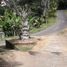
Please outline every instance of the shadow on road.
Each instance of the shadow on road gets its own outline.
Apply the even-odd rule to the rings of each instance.
[[[2,58],[0,58],[0,67],[15,67],[21,65],[23,65],[17,62],[8,62]]]

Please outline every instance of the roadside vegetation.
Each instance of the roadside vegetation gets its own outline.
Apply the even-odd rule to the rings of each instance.
[[[35,27],[29,31],[32,33],[35,33],[40,31],[43,30],[44,30],[49,27],[55,24],[56,22],[56,17],[50,17],[52,18],[48,18],[48,23],[43,23],[42,26],[41,24],[39,28],[35,28]]]
[[[29,28],[31,33],[34,33],[45,29],[54,24],[56,19],[57,4],[58,1],[56,0],[50,0],[47,6],[48,7],[46,11],[46,14],[45,12],[45,8],[42,8],[45,6],[43,4],[46,4],[41,1],[43,1],[44,0],[40,1],[41,0],[37,1],[32,1],[29,3],[28,1],[26,2],[25,1],[23,2],[28,4],[30,5],[31,2],[31,4],[32,4],[30,8],[33,14],[32,13],[29,17],[28,15],[29,27],[31,28]],[[8,36],[6,37],[11,36],[18,36],[21,32],[22,26],[22,22],[23,22],[21,18],[22,17],[20,17],[17,15],[16,14],[14,11],[7,7],[1,7],[0,5],[0,26],[5,34],[5,36]],[[21,4],[23,1],[19,1],[18,3],[21,7],[23,4]],[[43,5],[39,4],[42,2],[42,4]],[[46,2],[46,0],[44,1]],[[25,7],[24,9],[26,9]]]

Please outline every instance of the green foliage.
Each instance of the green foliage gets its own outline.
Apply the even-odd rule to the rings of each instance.
[[[20,29],[20,25],[21,25],[20,21],[21,21],[20,17],[16,16],[16,14],[10,10],[7,10],[6,8],[4,15],[1,19],[1,22],[0,20],[4,33],[5,31],[5,35],[11,36],[19,33],[17,33]],[[18,30],[18,31],[17,32],[17,30]]]
[[[49,13],[49,17],[53,17],[57,15],[55,14],[58,6],[58,0],[50,0],[50,4]]]
[[[30,13],[32,13],[32,14],[28,16],[29,26],[30,24],[30,29],[37,28],[39,28],[42,24],[46,24],[46,19],[47,21],[48,24],[49,22],[48,21],[48,17],[53,17],[57,15],[55,15],[57,8],[58,5],[57,4],[58,0],[50,0],[49,7],[48,11],[45,13],[47,13],[44,17],[43,13],[45,9],[45,7],[44,9],[41,5],[41,1],[43,0],[17,0],[19,1],[15,0],[18,8],[19,6],[23,9],[21,10],[25,9],[23,10],[27,9],[28,10],[26,11],[27,13],[30,8]],[[11,11],[14,9],[11,10],[7,9],[9,10],[5,10],[4,16],[0,18],[0,25],[2,25],[3,30],[5,33],[5,35],[11,36],[9,35],[19,34],[16,32],[20,31],[21,25],[20,21],[21,23],[21,18],[17,16],[16,16],[15,12]],[[27,8],[25,6],[27,3]],[[13,6],[13,5],[12,4],[12,6]],[[2,14],[2,13],[1,12],[1,14]]]
[[[0,6],[0,16],[3,16],[4,14],[5,9],[4,8]]]
[[[40,17],[32,17],[31,19],[30,17],[29,26],[30,24],[30,29],[34,28],[32,27],[39,28],[41,24],[40,21]]]
[[[58,0],[50,0],[48,11],[47,11],[45,16],[43,16],[43,12],[44,8],[43,10],[40,4],[41,1],[37,2],[39,3],[33,3],[36,5],[32,5],[32,10],[34,14],[34,16],[30,16],[29,19],[29,23],[31,28],[29,29],[38,28],[44,23],[44,24],[47,23],[48,23],[48,17],[56,17],[56,13],[58,5]]]

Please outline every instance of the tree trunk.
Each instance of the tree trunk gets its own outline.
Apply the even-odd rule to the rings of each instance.
[[[45,17],[46,25],[47,23],[47,18],[48,14],[49,4],[50,0],[42,0],[41,3],[41,5],[43,9],[43,16]]]
[[[20,34],[20,39],[23,40],[21,39],[26,40],[30,38],[29,29],[29,24],[27,23],[29,23],[27,19],[21,24],[23,24],[22,27],[22,34]]]

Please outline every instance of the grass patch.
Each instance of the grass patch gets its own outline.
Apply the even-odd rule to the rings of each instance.
[[[67,10],[64,10],[64,13],[67,14]]]
[[[17,49],[24,52],[29,51],[35,46],[33,45],[19,45],[15,47],[17,48]]]
[[[31,30],[30,31],[31,33],[35,33],[45,29],[49,27],[55,23],[56,23],[56,17],[52,17],[48,19],[48,23],[44,23],[38,28],[34,28]]]

